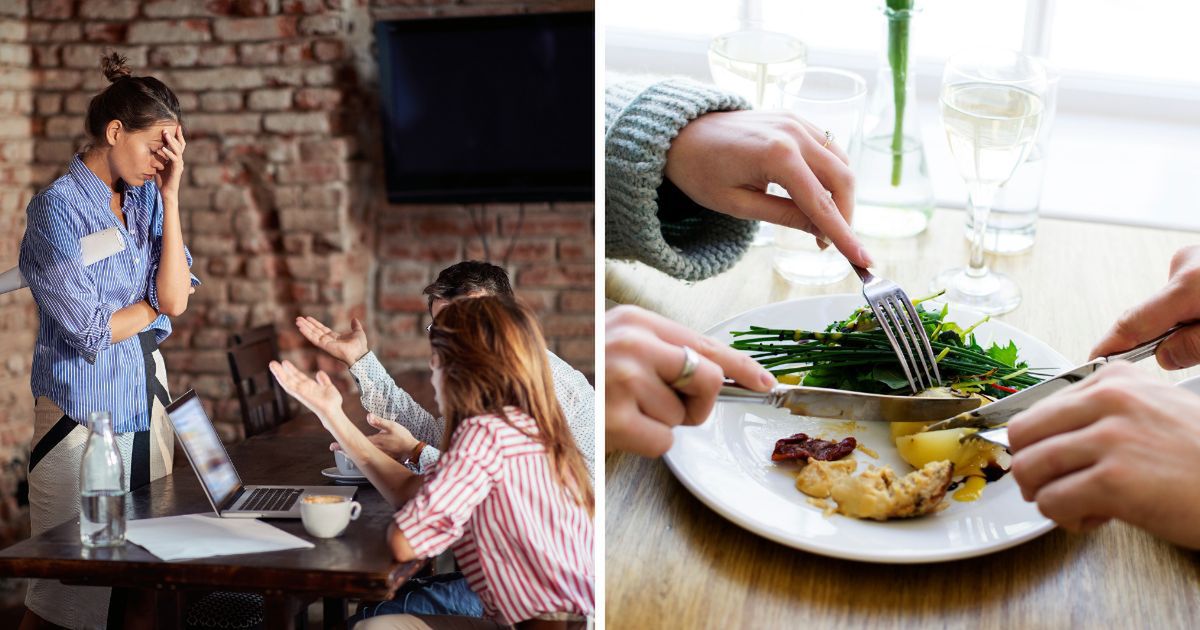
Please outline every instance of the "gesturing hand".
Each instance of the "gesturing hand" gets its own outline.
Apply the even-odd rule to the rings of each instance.
[[[353,319],[351,331],[340,333],[334,331],[313,317],[298,317],[295,322],[300,333],[315,346],[349,366],[354,364],[369,351],[366,333],[358,319]]]
[[[667,155],[665,175],[686,195],[701,206],[740,218],[762,220],[826,237],[852,262],[864,267],[870,267],[873,262],[849,226],[854,208],[854,182],[846,154],[815,125],[787,112],[769,111],[737,111],[705,114],[687,124],[673,141]],[[776,183],[788,191],[791,199],[765,194],[769,183]]]
[[[419,442],[406,427],[397,422],[390,421],[369,413],[367,417],[368,424],[377,429],[378,433],[368,436],[369,440],[382,451],[395,460],[402,461],[409,459],[413,451]],[[340,446],[336,441],[330,444],[331,451],[340,450]]]
[[[273,360],[269,365],[272,373],[287,393],[318,415],[322,422],[326,422],[336,413],[341,413],[342,396],[325,371],[318,371],[315,380],[301,371],[288,361],[278,362]]]

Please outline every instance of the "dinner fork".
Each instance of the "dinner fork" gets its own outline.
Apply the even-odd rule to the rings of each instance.
[[[941,383],[940,375],[927,333],[911,300],[903,290],[893,281],[875,276],[866,269],[852,263],[851,265],[863,283],[863,294],[897,357],[908,382],[914,394]]]

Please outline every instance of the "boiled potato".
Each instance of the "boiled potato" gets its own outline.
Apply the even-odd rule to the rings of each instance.
[[[901,437],[910,435],[921,432],[930,422],[890,422],[891,436],[894,442]]]
[[[896,438],[897,449],[902,459],[917,469],[923,468],[927,463],[946,460],[952,462],[958,470],[966,467],[979,457],[978,440],[960,445],[960,439],[977,431],[977,429],[959,428],[910,434]]]

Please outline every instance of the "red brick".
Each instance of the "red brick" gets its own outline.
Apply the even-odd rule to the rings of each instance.
[[[43,116],[57,113],[61,111],[63,101],[62,94],[51,93],[39,94],[36,98],[36,112]]]
[[[284,232],[302,232],[319,234],[326,232],[340,233],[344,226],[344,213],[336,210],[316,209],[284,209],[279,212],[280,229]]]
[[[83,133],[83,123],[77,116],[53,116],[46,120],[45,133],[48,138],[73,138]]]
[[[301,206],[307,208],[336,209],[345,209],[348,204],[348,192],[343,184],[333,183],[335,184],[323,184],[311,186],[305,186],[302,190]]]
[[[419,237],[457,236],[474,237],[484,234],[489,235],[496,234],[495,221],[485,221],[480,225],[476,225],[466,212],[454,212],[451,216],[422,218],[414,220],[414,234]]]
[[[279,89],[264,89],[256,90],[250,93],[247,102],[247,108],[254,110],[280,110],[289,109],[292,101],[292,90],[285,88]],[[273,120],[269,116],[265,121],[267,131],[276,131],[272,128]]]
[[[217,189],[214,194],[213,201],[213,205],[220,210],[228,212],[234,212],[242,210],[248,207],[247,192],[244,188],[240,187],[225,186]]]
[[[31,17],[38,19],[66,19],[72,17],[74,6],[74,0],[36,0],[31,3]]]
[[[595,352],[595,343],[593,339],[576,339],[572,338],[560,340],[558,345],[560,358],[573,365],[584,364],[582,365],[594,364]]]
[[[287,67],[288,68],[263,68],[261,72],[263,79],[265,85],[273,87],[282,86],[291,86],[298,87],[304,85],[304,69]]]
[[[201,47],[197,45],[170,45],[168,46],[156,46],[149,52],[149,61],[154,66],[177,67],[191,67],[198,64]]]
[[[308,42],[298,42],[294,43],[286,43],[280,47],[280,58],[282,63],[286,65],[301,65],[312,61],[313,56]]]
[[[340,257],[325,257],[309,256],[301,257],[289,256],[286,260],[288,273],[294,278],[303,279],[321,280],[335,278],[340,278],[344,276],[344,263]]]
[[[123,43],[128,41],[130,26],[128,23],[105,22],[103,23],[90,23],[85,25],[84,30],[84,39],[88,41],[112,43]]]
[[[288,284],[289,290],[288,295],[291,301],[297,303],[315,303],[319,300],[318,286],[316,282],[293,282]]]
[[[83,81],[83,76],[81,72],[74,70],[45,69],[34,72],[34,79],[41,85],[52,85],[61,90],[75,90],[79,88]],[[82,127],[82,120],[80,124]]]
[[[560,238],[558,242],[558,260],[565,262],[587,262],[595,260],[594,244],[594,240],[590,238],[580,239],[570,239]]]
[[[242,44],[238,45],[238,52],[242,65],[271,65],[278,64],[280,60],[280,44],[276,42],[268,42],[264,43]]]
[[[281,7],[281,12],[292,14],[312,14],[324,12],[326,8],[324,0],[283,0]]]
[[[342,97],[341,92],[335,89],[305,88],[296,91],[296,96],[295,100],[297,108],[307,110],[331,110],[337,107],[341,103]]]
[[[518,286],[536,287],[540,286],[577,288],[594,286],[595,264],[561,264],[556,266],[538,266],[523,270],[518,275]]]
[[[201,91],[216,90],[249,89],[262,87],[267,84],[263,70],[242,68],[234,69],[223,69],[179,70],[170,71],[167,82],[175,89]]]
[[[186,121],[192,134],[196,136],[242,134],[258,133],[261,129],[261,115],[248,113],[230,114],[198,114],[189,116]]]
[[[79,3],[79,17],[101,20],[127,20],[136,16],[138,12],[138,2],[134,0],[86,0]],[[38,4],[43,0],[38,0],[33,4]]]
[[[330,66],[316,66],[318,67],[309,68],[304,71],[304,84],[310,86],[321,86],[332,85],[335,81],[335,76],[334,69]]]
[[[218,112],[241,111],[243,104],[242,96],[240,92],[207,92],[200,94],[199,99],[200,107],[207,112]]]
[[[34,54],[34,65],[38,67],[59,67],[61,64],[61,47],[57,45],[37,45],[32,47]]]
[[[206,42],[212,39],[209,21],[200,19],[191,19],[187,20],[137,21],[130,23],[127,38],[130,43],[173,43]]]
[[[126,57],[131,68],[142,69],[147,65],[147,48],[143,46],[133,46],[111,47],[95,45],[77,45],[73,46],[64,46],[62,53],[62,62],[65,67],[88,69],[100,70],[102,56],[110,50]]]
[[[278,278],[282,276],[286,265],[280,258],[273,256],[268,257],[254,257],[247,259],[245,270],[245,275],[249,277],[258,278]]]
[[[317,61],[326,62],[341,60],[346,57],[347,51],[346,47],[341,41],[335,40],[323,40],[313,43],[313,56]]]
[[[294,233],[283,235],[284,252],[294,255],[301,254],[306,254],[312,250],[312,234],[307,234]]]
[[[385,238],[381,239],[380,247],[381,254],[384,258],[394,260],[405,260],[444,264],[462,260],[461,247],[461,241],[457,239],[423,240],[417,240],[406,238]]]
[[[76,42],[82,38],[83,32],[81,25],[75,22],[36,22],[28,24],[28,40],[33,43],[48,42]]]
[[[593,233],[590,217],[565,216],[551,213],[541,214],[532,214],[527,212],[523,218],[511,216],[504,216],[500,217],[501,233],[508,235],[519,234],[523,236],[586,236],[590,238]]]
[[[595,305],[595,296],[594,291],[590,290],[584,291],[562,291],[559,295],[559,311],[566,313],[594,313]]]
[[[90,102],[95,95],[90,93],[78,92],[72,92],[66,95],[64,103],[64,110],[68,113],[82,114],[86,112]]]
[[[17,67],[23,68],[28,67],[31,63],[33,55],[29,46],[23,43],[0,43],[0,66]]]
[[[264,126],[267,131],[277,133],[310,134],[326,134],[330,133],[329,115],[319,112],[303,113],[267,114],[264,119]]]
[[[189,139],[185,151],[185,159],[188,164],[213,164],[218,162],[220,158],[219,152],[219,148],[215,140],[209,139]]]
[[[347,163],[303,163],[301,164],[290,164],[280,165],[276,175],[276,181],[283,184],[291,184],[325,182],[346,181],[348,177]]]
[[[271,302],[273,297],[273,283],[268,280],[244,280],[238,279],[230,282],[230,299],[236,303],[246,303]]]
[[[244,173],[241,166],[228,164],[209,164],[194,166],[188,169],[191,173],[191,180],[195,186],[219,186],[223,184],[239,184],[244,182]]]
[[[176,0],[152,0],[144,4],[143,11],[147,17],[154,18],[206,17],[216,13],[220,14],[228,12],[220,9],[229,4],[228,0]]]
[[[75,142],[67,140],[58,141],[54,140],[40,140],[35,149],[36,162],[65,165],[71,158],[78,147]]]
[[[344,28],[344,24],[340,15],[315,15],[303,18],[299,21],[298,30],[301,35],[334,35],[342,32]]]
[[[378,299],[378,306],[380,310],[391,312],[422,313],[427,311],[427,301],[425,297],[420,294],[420,287],[413,291],[393,294],[389,293],[381,293]]]
[[[487,253],[494,260],[507,260],[514,263],[529,262],[549,262],[554,260],[555,247],[553,239],[519,239],[514,242],[510,239],[489,239],[489,249]],[[482,242],[478,240],[474,240],[468,243],[465,256],[469,259],[481,259],[486,257]]]
[[[383,263],[380,271],[381,289],[387,289],[395,287],[425,286],[432,278],[432,272],[427,264],[403,261],[391,261]]]
[[[242,258],[236,257],[220,257],[212,259],[208,264],[208,273],[214,276],[223,277],[238,275],[242,274]]]
[[[591,314],[582,315],[568,314],[550,314],[543,317],[541,321],[544,334],[548,337],[584,337],[593,338],[595,333],[595,317]]]
[[[219,19],[214,21],[213,31],[218,39],[226,41],[263,41],[295,37],[297,33],[296,25],[297,21],[295,17],[287,16],[235,19]]]
[[[345,160],[350,156],[352,139],[343,137],[327,138],[305,139],[300,142],[299,149],[301,158],[305,161],[340,161]]]
[[[193,234],[189,239],[188,244],[189,248],[194,254],[202,256],[219,256],[231,254],[235,252],[235,244],[229,236],[223,235]]]

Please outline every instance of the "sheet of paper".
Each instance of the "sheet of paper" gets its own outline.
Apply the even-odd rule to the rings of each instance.
[[[110,228],[85,236],[80,239],[81,252],[84,265],[89,266],[124,250],[126,246],[123,238],[117,228]],[[18,267],[14,267],[0,274],[0,294],[15,291],[28,285],[21,275]]]
[[[256,519],[220,518],[211,513],[186,515],[128,521],[126,528],[127,540],[145,548],[157,557],[167,561],[304,548],[313,548],[314,544]]]

